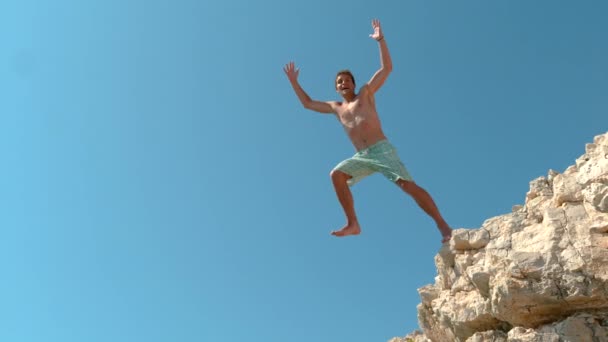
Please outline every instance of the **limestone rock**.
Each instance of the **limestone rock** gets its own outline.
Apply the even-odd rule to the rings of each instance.
[[[398,337],[392,339],[388,342],[431,342],[422,332],[417,330],[413,332],[402,338],[398,338]]]
[[[488,219],[477,229],[455,229],[450,244],[443,247],[434,259],[438,272],[434,282],[419,289],[421,302],[418,306],[419,331],[402,338],[395,338],[390,342],[463,341],[469,342],[500,341],[510,342],[553,341],[608,341],[608,133],[596,137],[585,149],[585,154],[563,173],[550,170],[547,177],[540,177],[532,181],[523,205],[514,206],[511,213]]]

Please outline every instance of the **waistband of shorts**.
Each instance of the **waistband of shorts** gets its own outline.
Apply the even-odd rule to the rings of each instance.
[[[385,145],[391,146],[390,141],[389,143],[388,139],[383,139],[367,147],[357,151],[357,153],[365,153],[383,146],[387,146]]]

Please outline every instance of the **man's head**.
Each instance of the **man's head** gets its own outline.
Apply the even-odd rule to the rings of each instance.
[[[353,74],[348,70],[342,70],[337,73],[335,81],[335,86],[338,93],[343,94],[346,92],[350,92],[354,93],[355,89],[355,80]]]

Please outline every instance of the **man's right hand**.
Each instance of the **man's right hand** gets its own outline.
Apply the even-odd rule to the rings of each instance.
[[[299,84],[297,80],[299,72],[299,69],[295,67],[294,61],[287,64],[283,69],[289,80],[296,94],[304,107],[308,109],[322,113],[333,113],[333,107],[327,102],[322,102],[311,99],[302,88]]]
[[[297,80],[299,73],[299,69],[295,67],[294,61],[289,63],[288,64],[287,63],[283,69],[288,78],[290,82],[297,82]]]

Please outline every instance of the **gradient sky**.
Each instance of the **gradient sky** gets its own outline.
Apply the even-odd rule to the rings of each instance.
[[[435,280],[434,256],[440,248],[440,235],[429,218],[404,193],[377,174],[354,186],[353,193],[363,231],[360,236],[338,239],[328,234],[345,222],[328,176],[332,167],[355,152],[336,119],[302,109],[281,68],[292,59],[301,68],[300,83],[315,100],[338,100],[332,83],[337,69],[351,68],[360,86],[380,67],[377,44],[369,38],[373,17],[381,20],[395,69],[375,98],[385,131],[418,184],[429,191],[453,228],[478,228],[488,218],[510,212],[514,204],[522,204],[531,181],[553,169],[562,173],[608,125],[608,4],[604,1],[318,1],[157,1],[56,1],[8,0],[0,3],[0,271],[0,341],[82,341],[155,341],[357,342],[384,341],[417,329],[418,288]]]

